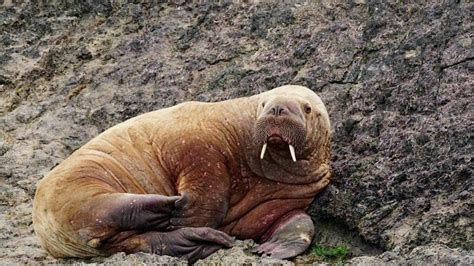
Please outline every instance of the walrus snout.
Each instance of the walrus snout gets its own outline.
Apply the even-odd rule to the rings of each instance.
[[[286,97],[282,97],[280,96],[268,101],[268,103],[263,103],[263,110],[262,115],[265,115],[273,117],[289,116],[293,116],[296,118],[304,119],[303,111],[301,107],[301,103],[295,100],[290,100]]]
[[[296,151],[301,150],[303,147],[306,136],[305,121],[299,114],[294,105],[284,104],[274,104],[266,108],[258,119],[254,131],[254,136],[256,145],[261,148],[260,158],[263,159],[267,148],[269,146],[276,150],[288,149],[292,160],[296,162]]]

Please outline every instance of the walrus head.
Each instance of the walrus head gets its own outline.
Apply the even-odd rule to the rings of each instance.
[[[329,157],[329,130],[330,126],[327,112],[320,98],[313,92],[306,87],[289,85],[277,88],[262,94],[258,101],[257,116],[253,131],[253,145],[258,148],[261,165],[262,174],[271,179],[286,181],[281,172],[285,172],[293,176],[304,176],[315,169],[310,169],[313,164],[315,168]]]
[[[289,151],[291,156],[292,160],[296,162],[295,146],[299,150],[303,149],[306,136],[306,122],[308,115],[312,112],[311,104],[307,101],[303,99],[299,99],[295,97],[289,98],[282,95],[278,95],[265,99],[260,103],[261,107],[255,127],[254,132],[255,141],[262,147],[260,157],[262,160],[264,158],[267,146],[277,149]]]

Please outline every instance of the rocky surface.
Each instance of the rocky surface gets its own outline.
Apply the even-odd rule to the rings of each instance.
[[[452,249],[440,244],[431,244],[424,246],[418,246],[408,253],[403,255],[388,251],[378,256],[362,256],[354,258],[346,262],[347,265],[418,265],[422,263],[424,265],[474,265],[474,251],[467,251],[460,249]]]
[[[152,5],[140,4],[123,5],[115,2],[88,0],[73,4],[59,2],[14,4],[4,0],[0,6],[0,257],[2,263],[56,262],[41,249],[32,229],[31,206],[37,181],[72,152],[106,128],[139,114],[188,100],[215,101],[254,94],[283,84],[298,84],[308,86],[319,94],[326,103],[333,125],[333,183],[315,201],[310,211],[320,228],[316,243],[350,246],[353,258],[348,263],[399,263],[436,262],[473,264],[473,198],[472,133],[474,129],[473,27],[472,14],[474,6],[470,1],[430,1],[429,5],[408,4],[397,1],[326,1],[279,4],[254,3],[189,5],[181,3]],[[180,263],[178,259],[147,254],[118,255],[94,261],[68,260],[75,263],[139,263]],[[220,251],[208,258],[207,262],[266,262],[255,256],[246,254],[243,244],[230,250]]]

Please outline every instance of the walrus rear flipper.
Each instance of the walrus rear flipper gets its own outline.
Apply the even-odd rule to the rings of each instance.
[[[171,213],[179,196],[166,196],[150,194],[106,193],[93,196],[83,193],[77,196],[76,200],[67,202],[60,208],[50,207],[58,200],[58,196],[45,195],[39,187],[36,199],[42,197],[42,201],[35,200],[33,215],[35,230],[41,241],[43,247],[56,257],[88,257],[108,254],[103,248],[103,243],[117,235],[122,236],[127,232],[133,231],[164,230],[168,227]]]
[[[169,225],[170,216],[175,207],[175,202],[182,198],[178,196],[165,196],[153,194],[112,193],[97,196],[94,200],[82,207],[80,211],[74,215],[73,220],[88,224],[88,226],[114,228],[119,231],[138,230],[165,230]]]
[[[96,196],[81,207],[78,212],[71,217],[71,221],[74,225],[73,230],[79,234],[81,240],[91,247],[101,249],[104,243],[111,239],[119,239],[126,235],[130,235],[130,232],[139,231],[164,231],[170,224],[170,217],[175,205],[175,202],[182,197],[176,196],[166,196],[150,194],[111,193]]]

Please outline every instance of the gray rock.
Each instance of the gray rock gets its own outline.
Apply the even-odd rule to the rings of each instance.
[[[436,245],[419,246],[413,249],[409,254],[401,255],[391,252],[385,252],[378,256],[365,256],[357,257],[345,262],[348,265],[410,265],[423,263],[425,265],[472,265],[474,262],[474,251],[467,251],[459,249],[452,249],[444,245],[434,244]]]

